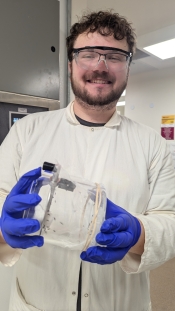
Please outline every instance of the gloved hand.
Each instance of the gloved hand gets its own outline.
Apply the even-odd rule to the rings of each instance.
[[[126,254],[132,246],[136,244],[140,236],[141,232],[141,227],[140,223],[137,218],[133,216],[128,212],[122,208],[114,204],[114,203],[107,199],[106,219],[103,223],[100,230],[101,232],[97,234],[96,239],[97,243],[103,245],[103,247],[97,246],[89,247],[86,251],[82,252],[80,256],[82,260],[103,265],[106,264],[111,264],[122,259]]]
[[[5,201],[2,209],[1,222],[1,228],[2,234],[7,244],[8,244],[13,248],[21,248],[23,249],[35,246],[41,247],[44,242],[43,237],[35,235],[36,236],[27,236],[27,235],[35,232],[40,229],[40,224],[38,220],[33,219],[23,218],[23,211],[29,208],[37,205],[41,200],[40,196],[37,194],[29,194],[29,190],[31,186],[32,182],[41,176],[41,168],[37,168],[27,173],[21,177],[17,183],[13,188],[7,197]]]

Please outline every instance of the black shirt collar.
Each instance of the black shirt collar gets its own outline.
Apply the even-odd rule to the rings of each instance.
[[[105,123],[93,123],[82,119],[76,115],[75,116],[77,120],[78,120],[80,124],[85,126],[92,127],[100,127],[105,125]]]

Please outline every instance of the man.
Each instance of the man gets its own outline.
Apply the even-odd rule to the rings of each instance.
[[[127,84],[130,63],[135,49],[135,36],[132,28],[125,18],[113,13],[100,11],[83,17],[79,22],[72,26],[67,42],[70,76],[75,99],[67,108],[59,111],[39,113],[27,116],[15,124],[0,148],[0,190],[2,210],[1,221],[1,238],[0,259],[5,265],[10,266],[16,263],[16,278],[11,296],[10,311],[28,310],[62,311],[151,311],[149,288],[149,271],[175,256],[175,177],[171,157],[164,139],[153,130],[118,115],[116,109],[116,104]],[[93,182],[102,183],[105,187],[107,195],[106,219],[96,237],[99,246],[93,246],[82,252],[59,247],[56,240],[51,243],[47,236],[27,235],[40,229],[38,221],[31,219],[22,219],[22,211],[41,202],[38,195],[28,194],[28,189],[33,181],[41,175],[40,167],[44,161],[61,164],[69,174]]]

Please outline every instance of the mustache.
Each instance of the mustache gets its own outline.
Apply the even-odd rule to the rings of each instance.
[[[103,72],[99,73],[96,72],[89,74],[87,73],[86,75],[85,73],[84,80],[88,81],[86,80],[95,80],[99,79],[106,80],[112,82],[114,81],[113,77],[111,77],[107,72]]]

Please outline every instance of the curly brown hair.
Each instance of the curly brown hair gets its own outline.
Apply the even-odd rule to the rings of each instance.
[[[129,52],[134,54],[136,47],[136,36],[134,30],[129,22],[125,18],[121,16],[117,13],[113,13],[110,9],[110,11],[105,11],[93,12],[86,15],[82,16],[80,20],[72,26],[70,30],[70,35],[66,39],[67,50],[68,56],[69,61],[72,61],[72,50],[74,46],[74,43],[79,35],[85,32],[88,33],[98,32],[100,34],[104,36],[108,36],[113,35],[116,40],[121,40],[124,38],[126,38],[129,48]]]

